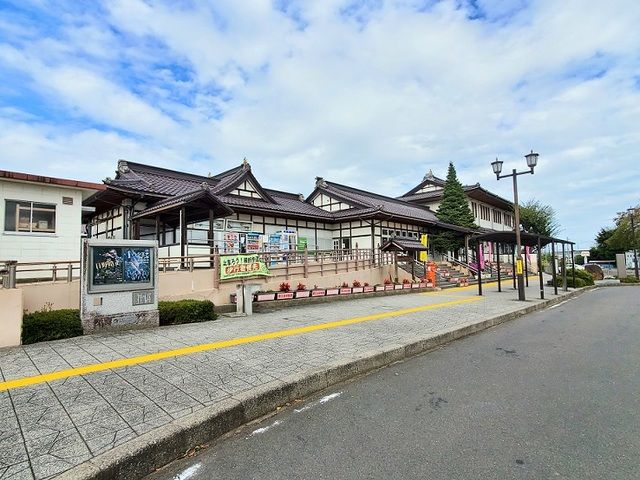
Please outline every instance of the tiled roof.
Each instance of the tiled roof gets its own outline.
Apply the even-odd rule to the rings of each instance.
[[[131,191],[169,197],[187,195],[201,191],[203,182],[211,187],[211,193],[232,208],[236,207],[273,213],[274,215],[278,213],[330,220],[334,217],[330,213],[303,201],[299,195],[264,189],[265,195],[271,202],[256,198],[243,197],[222,193],[229,190],[229,186],[240,180],[245,176],[248,169],[241,166],[218,175],[210,177],[184,173],[137,163],[120,161],[118,167],[117,178],[106,183],[108,187],[121,188]],[[261,188],[256,180],[256,187]]]
[[[405,251],[423,251],[427,250],[427,247],[417,240],[404,238],[393,237],[381,246],[381,250],[393,250],[395,247]]]
[[[200,188],[184,194],[171,197],[161,200],[141,211],[131,216],[132,219],[140,218],[159,212],[171,209],[174,207],[186,205],[196,200],[203,199],[208,201],[211,205],[215,205],[218,209],[224,211],[228,215],[232,214],[233,210],[223,203],[220,198],[215,196],[207,185],[203,184]]]
[[[347,201],[351,201],[359,205],[363,205],[366,210],[376,209],[383,213],[420,221],[424,223],[436,224],[440,223],[434,213],[426,208],[414,205],[404,201],[347,186],[342,185],[326,181],[323,182],[319,188],[331,196],[341,197]],[[349,210],[345,210],[342,212],[349,212]]]

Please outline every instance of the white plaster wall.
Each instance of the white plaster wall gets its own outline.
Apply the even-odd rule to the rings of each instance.
[[[82,189],[77,189],[37,183],[0,180],[0,260],[16,260],[20,262],[48,261],[61,260],[80,260],[80,255],[81,227],[82,227],[81,212],[83,193]],[[14,200],[56,204],[56,230],[54,234],[9,232],[5,232],[5,200]],[[73,205],[63,205],[62,196],[73,198]]]

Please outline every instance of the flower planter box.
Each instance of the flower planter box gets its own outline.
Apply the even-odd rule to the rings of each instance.
[[[421,282],[419,285],[420,288],[426,288],[428,286],[426,282]]]
[[[279,292],[277,293],[276,294],[276,300],[280,300],[293,299],[294,297],[294,292]]]
[[[308,298],[310,295],[310,291],[306,290],[302,291],[296,291],[295,294],[295,298]]]
[[[352,293],[363,293],[364,289],[364,287],[353,287],[352,289]]]
[[[385,290],[393,290],[395,289],[395,285],[391,284],[387,284],[389,285],[385,285]]]
[[[325,292],[326,293],[324,289],[317,289],[311,291],[311,297],[321,297],[325,296]]]
[[[350,287],[348,288],[344,287],[339,289],[339,294],[342,295],[350,294],[352,293],[352,289]]]
[[[383,291],[387,288],[383,285],[377,285],[379,286],[375,286],[375,290],[376,292],[379,291]]]
[[[374,287],[372,286],[366,286],[364,287],[363,288],[363,292],[366,293],[374,292]]]
[[[394,284],[394,289],[397,290],[402,290],[404,288],[402,284],[396,284],[395,286]]]
[[[333,288],[331,289],[326,289],[326,296],[337,295],[339,294],[339,289],[337,288]]]
[[[431,288],[435,287],[433,286],[435,285],[431,282],[427,282],[426,285],[426,287]]]
[[[403,283],[402,286],[403,289],[408,289],[412,288],[411,284],[409,283]]]
[[[255,295],[255,301],[259,302],[264,301],[271,301],[275,299],[275,293],[259,293]]]
[[[412,285],[411,283],[411,287],[412,289],[416,288],[420,288],[420,283],[413,283]]]

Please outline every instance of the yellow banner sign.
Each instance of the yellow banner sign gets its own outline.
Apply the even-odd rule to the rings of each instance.
[[[269,271],[266,265],[257,254],[242,254],[240,255],[230,255],[221,257],[220,274],[220,279],[223,280],[256,276],[269,276]]]
[[[428,247],[428,235],[426,234],[422,234],[420,238],[420,243],[426,247]],[[425,262],[428,260],[428,257],[426,249],[425,251],[420,251],[419,254],[419,260]]]
[[[516,262],[516,274],[518,275],[522,275],[523,273],[523,263],[521,259],[517,259]]]

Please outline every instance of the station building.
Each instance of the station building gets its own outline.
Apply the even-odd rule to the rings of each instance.
[[[305,199],[301,194],[284,192],[263,187],[253,173],[250,165],[245,159],[240,166],[216,175],[203,176],[120,160],[118,164],[115,178],[105,180],[105,189],[87,199],[84,204],[96,210],[87,219],[89,235],[96,238],[157,239],[160,246],[160,256],[183,256],[215,253],[236,253],[265,251],[377,249],[393,237],[417,243],[421,235],[449,230],[461,236],[471,234],[470,230],[440,222],[430,207],[331,182],[318,176],[314,191]]]

